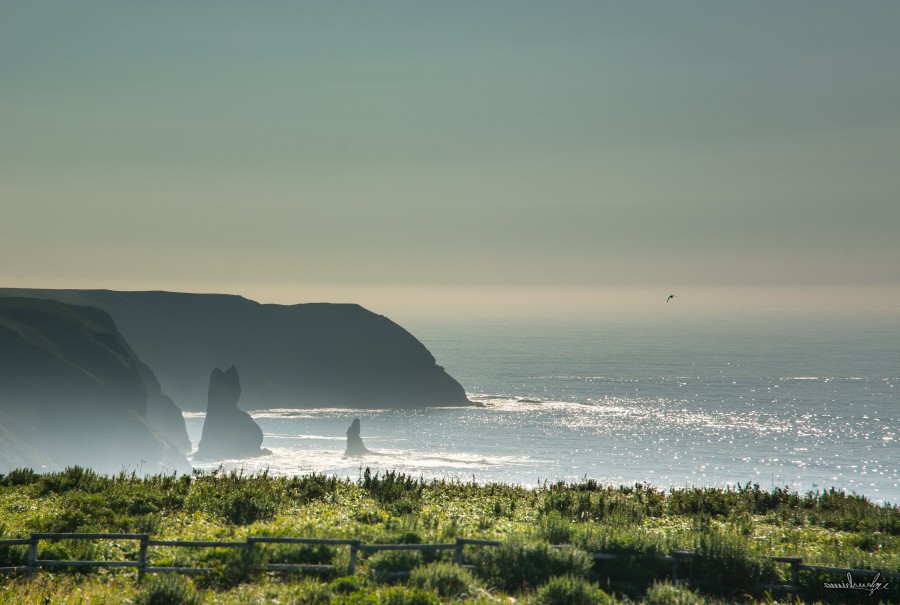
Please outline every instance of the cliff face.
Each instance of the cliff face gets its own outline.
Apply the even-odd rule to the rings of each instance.
[[[408,332],[390,320],[352,304],[263,305],[238,296],[189,294],[166,292],[123,292],[96,290],[40,290],[0,289],[0,295],[39,297],[98,307],[110,314],[129,343],[156,374],[163,388],[183,409],[200,410],[204,408],[209,367],[240,366],[244,408],[332,406],[417,407],[433,405],[469,405],[463,387],[443,370],[424,346]]]
[[[190,470],[190,466],[176,447],[147,422],[147,388],[140,374],[147,371],[119,333],[110,316],[98,309],[61,304],[53,301],[22,298],[0,298],[0,413],[5,429],[0,435],[0,462],[12,466],[28,465],[38,468],[58,468],[78,464],[103,472],[117,472],[122,469],[155,472],[161,469]]]
[[[146,418],[149,424],[157,430],[183,454],[190,454],[192,450],[192,445],[187,433],[185,421],[180,408],[162,391],[158,380],[150,368],[145,364],[139,363],[138,370],[147,393],[147,407]]]

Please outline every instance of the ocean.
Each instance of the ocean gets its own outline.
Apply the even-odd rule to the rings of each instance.
[[[765,488],[784,487],[801,492],[834,488],[866,496],[876,502],[900,503],[900,316],[823,318],[721,317],[686,320],[669,317],[585,322],[461,321],[404,323],[482,408],[377,409],[292,409],[288,406],[252,413],[264,432],[264,445],[274,454],[256,459],[225,461],[225,467],[282,474],[329,473],[356,479],[369,466],[373,472],[394,469],[416,477],[515,483],[526,485],[591,478],[610,485],[645,483],[660,487],[758,485]],[[343,459],[346,428],[360,417],[364,444],[378,454],[359,459]],[[189,434],[196,447],[202,427],[203,414],[185,413]],[[218,462],[197,467],[214,468]]]

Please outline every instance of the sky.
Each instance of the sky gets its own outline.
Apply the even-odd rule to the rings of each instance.
[[[265,302],[356,301],[387,315],[572,314],[657,308],[671,292],[682,309],[785,308],[900,313],[900,2],[667,2],[92,2],[0,0],[0,286],[229,291]]]

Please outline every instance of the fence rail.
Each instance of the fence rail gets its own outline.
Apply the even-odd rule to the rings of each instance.
[[[0,573],[10,574],[31,573],[42,567],[53,568],[136,568],[140,580],[146,573],[175,573],[198,574],[213,572],[213,568],[174,566],[153,566],[148,564],[148,547],[203,548],[253,548],[257,545],[275,544],[292,545],[321,545],[350,546],[350,555],[347,572],[354,573],[360,553],[409,550],[428,551],[454,550],[456,564],[462,565],[465,546],[496,547],[503,545],[501,541],[481,539],[458,538],[452,543],[422,544],[363,544],[360,540],[296,537],[249,536],[243,541],[165,540],[151,540],[147,534],[59,533],[32,532],[29,538],[0,540],[0,547],[17,546],[28,546],[28,565],[0,567]],[[137,541],[139,545],[137,560],[54,560],[38,558],[38,547],[41,540]],[[801,557],[774,556],[770,558],[773,562],[790,564],[791,584],[765,585],[762,589],[795,592],[800,590],[800,572],[805,570],[842,575],[880,576],[889,579],[900,579],[900,572],[892,572],[803,564]],[[296,564],[270,563],[264,568],[268,571],[290,571],[321,572],[333,570],[336,566],[328,564]],[[676,550],[659,559],[671,564],[673,581],[684,582],[679,576],[679,563],[699,557],[697,552]],[[587,554],[597,561],[608,561],[624,556],[614,553],[593,552]],[[569,548],[571,545],[557,545],[553,548]],[[393,572],[402,575],[408,572]]]

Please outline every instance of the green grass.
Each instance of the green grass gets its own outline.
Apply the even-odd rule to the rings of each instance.
[[[675,598],[679,588],[666,585],[672,566],[661,558],[676,550],[694,551],[700,558],[679,564],[679,575],[688,579],[697,599],[766,599],[756,585],[788,582],[789,566],[770,562],[771,556],[800,556],[808,564],[900,571],[900,509],[832,490],[798,494],[782,489],[767,491],[750,484],[732,489],[694,488],[666,492],[646,485],[607,487],[590,480],[575,484],[544,484],[532,489],[508,485],[421,480],[395,473],[373,474],[367,471],[358,482],[319,475],[289,477],[216,471],[185,476],[102,476],[83,468],[43,475],[19,470],[0,476],[0,538],[26,538],[31,531],[145,533],[163,540],[244,540],[248,535],[353,538],[368,543],[450,543],[457,537],[503,540],[502,547],[465,547],[465,562],[475,567],[455,573],[451,552],[381,552],[361,559],[355,576],[347,577],[348,546],[259,545],[245,552],[222,549],[151,547],[151,565],[211,567],[215,573],[191,580],[136,583],[133,571],[41,572],[30,578],[0,578],[0,603],[39,602],[48,595],[54,602],[102,602],[109,593],[141,603],[147,590],[172,591],[193,602],[378,603],[448,602],[487,603],[511,597],[525,603],[583,597],[597,589],[609,594],[611,601]],[[124,541],[41,541],[40,558],[137,559],[138,542]],[[265,563],[329,563],[337,567],[331,576],[262,572]],[[808,598],[847,600],[855,596],[821,590],[822,577],[805,571],[801,575]],[[23,564],[27,559],[27,546],[0,547],[0,566]],[[896,587],[863,602],[877,602],[878,597],[900,601]],[[593,562],[588,552],[615,553],[616,559]],[[413,579],[398,578],[387,571],[413,571]]]

